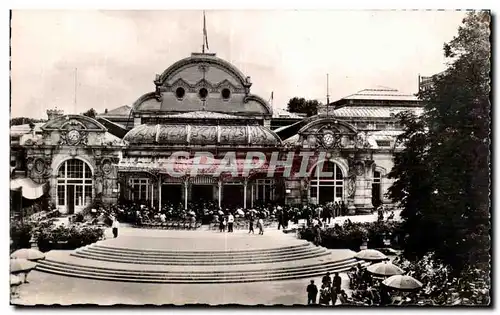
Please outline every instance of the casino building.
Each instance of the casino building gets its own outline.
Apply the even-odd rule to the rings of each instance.
[[[176,62],[156,77],[151,92],[141,96],[130,106],[124,106],[104,112],[95,119],[79,115],[67,115],[57,110],[47,110],[49,120],[44,123],[11,127],[11,173],[13,188],[22,187],[24,197],[34,199],[44,191],[62,212],[73,213],[80,211],[97,198],[106,203],[115,203],[122,199],[133,200],[157,207],[167,203],[178,203],[187,206],[189,201],[208,200],[216,202],[222,207],[234,206],[248,208],[261,203],[277,202],[282,204],[323,203],[338,200],[344,200],[351,212],[365,213],[380,203],[391,205],[385,194],[391,183],[386,174],[392,169],[394,152],[401,149],[395,142],[396,136],[402,132],[394,114],[408,110],[420,113],[423,107],[415,95],[403,95],[394,89],[382,87],[363,90],[322,107],[318,115],[308,118],[274,108],[263,98],[251,93],[252,80],[233,65],[211,53],[194,53],[190,56]],[[215,173],[214,168],[202,168],[194,177],[189,171],[202,161],[196,155],[200,152],[209,152],[213,165],[230,164],[240,169],[245,168],[245,158],[248,152],[258,152],[266,157],[267,162],[246,172],[236,174],[228,172]],[[270,159],[277,153],[280,161],[288,161],[293,169],[290,176],[280,167],[269,177]],[[296,168],[301,164],[296,159],[300,154],[311,156],[306,167],[307,176],[297,176]],[[171,155],[177,152],[189,152],[187,156],[172,163]],[[181,176],[170,176],[168,168],[186,173]]]

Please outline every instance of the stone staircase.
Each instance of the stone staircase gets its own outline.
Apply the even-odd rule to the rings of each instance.
[[[40,271],[65,276],[101,280],[144,283],[191,283],[206,284],[275,281],[317,277],[328,273],[347,271],[358,263],[353,257],[355,253],[345,250],[336,252],[301,241],[291,239],[287,242],[270,243],[265,240],[254,238],[259,244],[252,244],[253,240],[246,238],[232,239],[226,250],[216,250],[212,243],[229,241],[220,238],[207,239],[197,245],[195,250],[183,250],[193,247],[176,245],[175,240],[152,240],[151,243],[157,242],[155,248],[142,248],[131,240],[120,243],[113,240],[100,242],[69,252],[50,252],[45,260],[40,261],[36,269]],[[238,246],[239,241],[242,245]]]

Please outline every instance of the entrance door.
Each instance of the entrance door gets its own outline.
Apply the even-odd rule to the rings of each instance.
[[[372,187],[372,204],[374,208],[376,208],[381,205],[381,173],[377,171],[374,171]]]
[[[228,208],[243,207],[244,200],[243,185],[224,185],[223,188],[222,195],[223,193],[222,200],[222,207],[224,208]]]
[[[191,200],[194,202],[204,202],[213,201],[213,186],[211,185],[194,185],[192,186],[191,195]]]
[[[374,208],[376,208],[381,205],[381,199],[380,194],[381,196],[381,190],[380,183],[375,183],[373,184],[372,185],[372,204]]]
[[[74,214],[75,206],[75,186],[73,185],[67,185],[67,204],[68,214]]]
[[[172,205],[177,206],[180,204],[184,207],[182,196],[183,196],[183,191],[182,185],[178,184],[174,185],[162,185],[161,198],[162,196],[162,203],[163,205],[168,204]]]
[[[319,204],[325,204],[331,202],[335,200],[334,191],[334,187],[328,186],[320,186],[319,189]]]

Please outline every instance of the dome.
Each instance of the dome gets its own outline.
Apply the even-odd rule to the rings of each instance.
[[[216,78],[218,73],[221,77],[217,78],[219,82],[227,80],[232,84],[236,86],[247,87],[248,89],[251,85],[248,79],[240,70],[230,63],[218,57],[214,54],[206,53],[194,53],[189,57],[185,58],[176,62],[165,70],[158,78],[159,83],[164,84],[170,81],[174,81],[180,77],[185,77],[188,81],[194,74],[189,72],[184,76],[181,73],[187,68],[193,66],[197,68],[201,67],[202,72],[206,73],[208,67],[212,66],[222,70],[214,75]]]
[[[250,77],[246,76],[232,64],[218,57],[214,54],[194,53],[189,57],[178,61],[165,70],[162,74],[158,74],[154,82],[155,86],[155,92],[146,93],[134,102],[132,110],[136,113],[159,113],[168,114],[197,111],[209,111],[230,114],[256,117],[261,119],[272,116],[272,109],[269,103],[262,98],[251,93],[250,89],[252,85]]]
[[[184,145],[233,146],[237,145],[242,146],[277,146],[281,144],[281,140],[274,132],[264,126],[256,125],[204,125],[182,124],[161,124],[156,125],[148,124],[143,124],[134,128],[127,133],[124,138],[129,144],[136,145],[144,144],[147,145]]]

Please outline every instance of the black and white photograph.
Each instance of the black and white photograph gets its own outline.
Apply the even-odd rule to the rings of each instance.
[[[120,306],[288,306],[326,309],[425,306],[490,307],[492,303],[492,46],[492,12],[488,10],[229,10],[201,8],[188,10],[173,9],[143,10],[14,9],[10,11],[10,148],[10,163],[9,254],[10,304],[14,306],[71,305]]]

